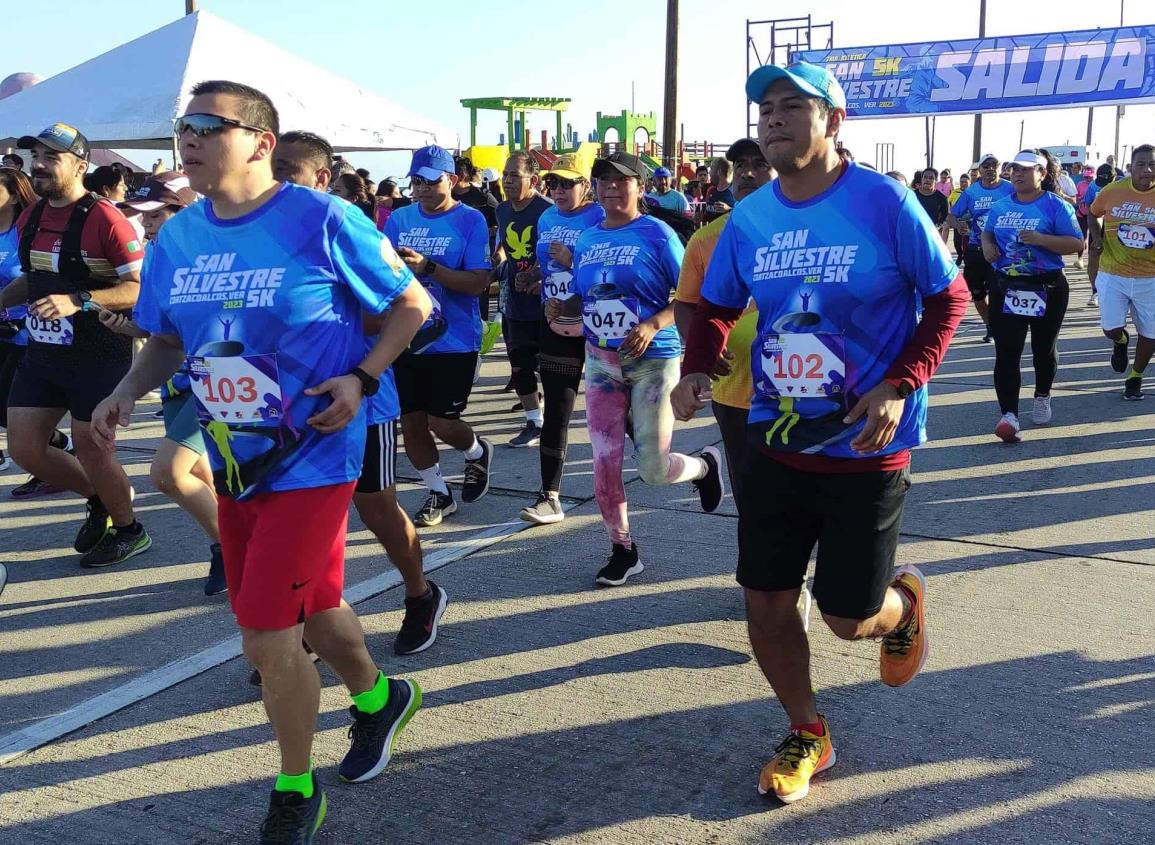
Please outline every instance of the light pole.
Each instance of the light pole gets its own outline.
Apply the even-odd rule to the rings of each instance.
[[[1124,113],[1124,107],[1120,105],[1116,107],[1115,129],[1114,152],[1116,167],[1122,169],[1123,163],[1120,158],[1120,142],[1121,120]],[[1125,0],[1120,0],[1120,27],[1123,27],[1124,15],[1124,8]]]
[[[981,148],[982,118],[982,114],[975,114],[974,119],[973,154],[972,160],[977,161],[982,153]],[[986,0],[980,0],[979,39],[985,38],[986,14]]]
[[[665,77],[662,165],[676,172],[680,164],[677,154],[677,83],[679,12],[679,0],[667,0],[666,73]]]

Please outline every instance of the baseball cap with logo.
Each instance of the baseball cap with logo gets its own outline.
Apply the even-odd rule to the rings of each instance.
[[[548,173],[552,174],[565,179],[590,181],[590,172],[588,167],[583,164],[581,159],[574,153],[559,155]]]
[[[411,177],[416,175],[429,180],[438,180],[444,173],[452,174],[456,172],[454,158],[448,151],[439,146],[431,145],[419,149],[414,152],[411,165],[408,174]]]
[[[592,167],[592,177],[601,178],[611,171],[615,171],[624,175],[636,177],[644,180],[650,171],[645,164],[636,156],[623,152],[614,152],[607,156],[596,160]]]
[[[149,177],[135,194],[124,202],[117,205],[122,208],[126,208],[141,212],[150,212],[166,206],[186,207],[197,201],[199,196],[190,186],[188,178],[184,173],[170,171]]]
[[[991,159],[997,163],[1001,161],[996,154],[992,153],[985,153],[979,156],[978,163],[980,165]]]
[[[16,142],[19,149],[32,149],[38,144],[42,144],[56,151],[71,153],[83,159],[88,159],[90,146],[87,138],[74,127],[63,123],[56,123],[42,130],[37,136],[23,136]]]
[[[771,84],[781,79],[788,79],[799,91],[808,96],[823,100],[832,108],[846,111],[847,105],[845,94],[840,84],[833,74],[824,67],[804,62],[796,62],[786,67],[768,64],[758,68],[751,73],[746,83],[746,93],[749,100],[756,103],[760,102]]]

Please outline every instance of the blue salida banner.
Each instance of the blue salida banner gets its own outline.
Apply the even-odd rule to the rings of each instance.
[[[932,114],[1013,111],[1080,106],[1155,102],[1155,25],[1109,29],[882,46],[801,51],[791,57],[828,67],[842,83],[848,99],[848,116],[877,118]]]

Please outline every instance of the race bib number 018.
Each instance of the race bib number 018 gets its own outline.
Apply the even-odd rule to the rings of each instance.
[[[1045,315],[1047,304],[1047,292],[1043,290],[1037,291],[1014,289],[1007,289],[1004,296],[1003,309],[1004,313],[1033,318],[1038,318]]]
[[[230,425],[279,425],[284,412],[276,355],[256,355],[241,357],[189,357],[188,364],[191,387],[197,403],[198,416],[201,420],[223,422]]]
[[[31,338],[40,343],[46,344],[68,346],[74,343],[74,331],[71,317],[60,317],[53,319],[42,319],[30,313],[26,321],[26,327]]]
[[[572,273],[564,271],[551,274],[543,280],[542,287],[543,300],[555,299],[562,300],[568,299],[574,295],[574,291],[571,289]]]
[[[583,322],[586,333],[599,341],[621,341],[640,321],[640,306],[637,298],[627,297],[618,299],[608,299],[588,300],[583,303]]]
[[[1152,228],[1142,224],[1121,223],[1117,231],[1118,237],[1122,245],[1127,248],[1148,250],[1155,247],[1155,232]]]
[[[756,388],[761,395],[768,398],[831,398],[842,401],[845,388],[845,340],[843,335],[830,333],[791,333],[764,335],[756,341],[756,361],[760,362]]]

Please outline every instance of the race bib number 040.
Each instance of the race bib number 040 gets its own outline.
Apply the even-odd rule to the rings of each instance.
[[[284,410],[276,354],[238,357],[188,357],[188,364],[191,387],[197,403],[198,416],[201,420],[223,422],[230,425],[280,425]]]
[[[60,317],[52,319],[43,319],[30,313],[27,317],[26,324],[30,337],[39,343],[66,346],[72,345],[74,341],[74,331],[71,317]]]
[[[1141,224],[1121,223],[1117,231],[1118,237],[1122,245],[1127,248],[1148,250],[1155,247],[1155,230],[1148,226]]]
[[[1047,304],[1047,292],[1043,290],[1038,291],[1014,289],[1006,289],[1004,297],[1003,309],[1004,313],[1033,318],[1038,318],[1045,315]]]
[[[542,287],[543,300],[555,299],[562,300],[568,299],[574,295],[574,291],[571,289],[572,273],[564,271],[551,274],[543,280]]]
[[[843,335],[830,333],[789,333],[764,335],[756,341],[755,359],[759,364],[756,388],[761,395],[768,398],[831,398],[842,402],[845,389],[845,340]]]
[[[640,321],[640,307],[638,299],[631,297],[616,299],[608,299],[588,300],[583,303],[583,322],[586,333],[600,341],[621,341]]]

